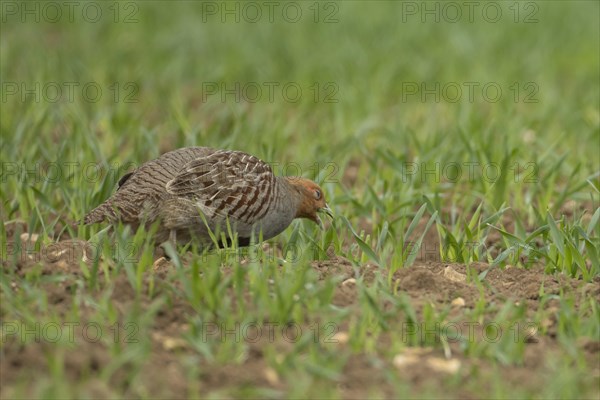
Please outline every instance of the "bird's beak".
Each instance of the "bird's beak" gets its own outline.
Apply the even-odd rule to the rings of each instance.
[[[330,218],[334,218],[334,216],[333,212],[326,203],[325,206],[325,207],[319,209],[318,211],[327,214]]]
[[[331,218],[334,218],[333,212],[332,211],[326,203],[325,206],[325,207],[318,209],[319,214],[320,213],[324,213]],[[322,221],[320,217],[318,215],[317,217],[317,221],[316,221],[318,225],[321,230],[324,230],[324,226]]]

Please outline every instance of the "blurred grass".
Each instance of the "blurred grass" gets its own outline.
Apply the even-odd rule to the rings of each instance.
[[[206,2],[158,2],[120,3],[118,23],[107,2],[103,4],[104,17],[94,24],[79,17],[54,23],[8,16],[3,2],[0,46],[2,191],[0,191],[2,221],[22,220],[48,244],[62,237],[64,224],[77,220],[111,194],[120,176],[129,169],[174,148],[196,145],[240,149],[280,165],[276,173],[325,178],[326,196],[340,218],[320,237],[309,223],[297,223],[273,242],[302,249],[298,257],[287,256],[294,268],[279,268],[283,261],[254,262],[245,270],[235,258],[225,260],[234,268],[231,276],[221,271],[221,257],[195,258],[177,270],[185,300],[197,314],[192,326],[217,318],[228,323],[257,320],[312,322],[315,318],[349,324],[354,352],[376,353],[378,333],[390,328],[389,314],[382,313],[384,299],[410,315],[409,300],[397,300],[391,277],[395,270],[411,264],[415,257],[402,251],[421,218],[435,222],[440,243],[440,261],[487,262],[494,266],[544,264],[548,273],[563,273],[592,282],[600,274],[598,213],[600,180],[600,34],[598,2],[522,2],[517,24],[507,2],[499,3],[504,13],[499,23],[488,22],[477,12],[473,22],[421,22],[420,16],[406,15],[406,2],[320,2],[318,23],[311,2],[299,3],[304,17],[292,24],[276,13],[273,24],[264,17],[257,23],[222,23],[219,15],[205,16]],[[307,393],[336,396],[340,393],[326,383],[342,372],[343,363],[336,351],[299,343],[283,365],[273,347],[266,350],[292,396]],[[372,261],[386,271],[369,288],[360,280],[359,316],[330,305],[335,279],[318,282],[309,265],[313,258],[326,258],[329,245],[358,266]],[[104,301],[84,293],[85,301],[97,305],[99,322],[112,325],[118,317],[109,300],[116,276],[125,275],[141,303],[142,278],[151,268],[150,252],[146,246],[140,263],[110,257],[109,244],[101,250],[114,269],[100,280],[97,266],[84,273],[82,287],[101,288]],[[23,279],[24,293],[9,295],[9,279],[21,279],[3,271],[3,316],[34,318],[49,311],[36,271]],[[597,334],[598,306],[592,298],[587,315],[577,314],[568,301],[561,303],[561,336],[570,339]],[[524,350],[512,341],[498,344],[469,343],[464,353],[502,363],[520,363]],[[223,362],[246,351],[240,343],[204,343],[193,333],[187,338],[204,358]],[[146,342],[123,354],[113,347],[114,359],[101,378],[104,383],[123,365],[142,366],[150,351]],[[156,287],[157,304],[142,313],[135,305],[121,317],[149,331],[161,301],[171,302],[175,287],[164,292]],[[578,387],[586,370],[576,349],[559,360],[578,361],[577,373],[562,376],[567,389],[548,386],[548,394],[586,395]],[[524,319],[521,310],[497,310],[482,303],[481,314],[510,323]],[[463,89],[459,101],[409,91],[424,88]],[[79,390],[45,381],[35,390],[40,394],[71,395]],[[522,388],[506,388],[497,380],[492,384],[499,398],[523,395]],[[498,102],[487,101],[480,88],[491,84],[503,90]],[[230,289],[241,299],[246,290],[253,295],[249,304],[234,304],[221,294]],[[50,354],[55,382],[64,378],[58,351]],[[236,101],[238,86],[252,97],[256,86],[263,90],[258,101]],[[281,92],[286,83],[302,89],[299,101],[291,101]],[[86,98],[81,89],[89,83],[103,91],[96,102]],[[536,23],[523,23],[526,4],[537,4]],[[79,228],[70,233],[89,240],[100,228]],[[493,246],[465,247],[470,242],[484,243],[494,232],[499,235]],[[239,394],[279,397],[239,386]],[[63,90],[60,101],[49,101],[55,83]],[[446,318],[433,310],[425,318],[429,324]],[[325,23],[325,16],[334,9],[337,22]],[[73,318],[81,318],[78,299],[72,308]],[[475,85],[473,102],[469,100],[467,84]],[[39,85],[39,97],[23,94]],[[133,241],[143,247],[145,240],[139,232]],[[268,97],[268,85],[275,85],[273,100]],[[461,176],[454,178],[453,164],[460,167]],[[133,240],[121,231],[116,240]],[[66,85],[76,85],[71,100]],[[123,22],[131,11],[136,22]],[[473,393],[485,394],[476,382]],[[409,393],[401,385],[396,393]],[[137,395],[151,395],[137,388]]]

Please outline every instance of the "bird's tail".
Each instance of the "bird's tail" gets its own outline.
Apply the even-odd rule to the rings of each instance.
[[[97,207],[91,211],[84,217],[83,222],[85,224],[92,224],[102,222],[106,220],[113,220],[116,218],[116,214],[112,206],[109,202],[105,202]]]

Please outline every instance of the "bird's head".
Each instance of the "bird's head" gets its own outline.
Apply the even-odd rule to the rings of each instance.
[[[317,224],[322,229],[323,225],[318,213],[324,213],[333,219],[333,215],[332,211],[327,204],[322,189],[314,182],[308,179],[296,177],[287,177],[288,182],[297,190],[300,196],[300,201],[295,218],[306,218],[311,220]]]

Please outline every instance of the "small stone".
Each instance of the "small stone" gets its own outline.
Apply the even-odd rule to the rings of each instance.
[[[186,344],[186,342],[182,339],[176,338],[172,338],[168,337],[163,343],[163,346],[165,349],[170,351],[173,350],[181,348],[185,348]]]
[[[70,250],[67,248],[63,248],[65,249],[58,249],[50,252],[48,253],[50,254],[46,255],[52,259],[58,259],[60,258]]]
[[[164,349],[168,351],[172,351],[178,349],[187,348],[187,343],[184,339],[167,336],[157,332],[152,334],[152,338],[157,341],[160,342]]]
[[[395,355],[392,362],[396,368],[401,368],[409,366],[421,362],[423,356],[428,353],[431,352],[431,348],[413,347],[409,347],[404,349],[402,353]]]
[[[451,303],[451,305],[456,307],[461,308],[465,306],[465,300],[461,297],[456,297]]]
[[[551,327],[555,324],[555,320],[551,318],[545,318],[540,322],[540,326],[544,328],[545,329],[547,329]]]
[[[449,266],[447,266],[444,270],[444,277],[451,281],[456,282],[466,282],[466,275],[455,271]]]
[[[331,341],[332,342],[340,344],[346,344],[349,340],[349,334],[346,332],[337,332],[332,336]]]
[[[461,365],[460,361],[456,359],[449,359],[449,360],[437,357],[431,357],[426,360],[426,363],[429,367],[437,372],[452,374],[457,372]]]
[[[55,264],[55,268],[58,270],[67,271],[69,270],[69,266],[67,262],[66,261],[61,259]]]
[[[39,235],[34,233],[22,233],[20,236],[20,238],[21,242],[25,242],[36,243],[38,240],[39,239]]]
[[[171,266],[170,262],[164,257],[159,257],[153,264],[153,269],[156,273],[156,271],[160,271]]]
[[[412,365],[418,363],[419,359],[416,355],[412,354],[397,354],[393,359],[392,364],[397,368],[401,368]]]
[[[268,367],[264,370],[264,374],[267,381],[272,385],[277,385],[279,382],[279,377],[277,373],[273,368]]]
[[[356,286],[356,279],[354,278],[349,278],[342,282],[342,286],[348,287],[352,287]]]

